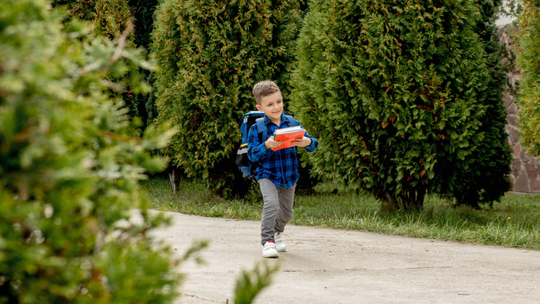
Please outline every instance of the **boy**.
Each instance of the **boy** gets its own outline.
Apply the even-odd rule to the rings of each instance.
[[[280,252],[285,252],[286,248],[281,234],[293,214],[292,210],[296,183],[299,179],[298,168],[298,161],[296,155],[296,147],[304,147],[309,152],[315,151],[318,145],[317,140],[306,133],[304,137],[293,142],[293,147],[272,151],[283,142],[274,140],[272,135],[276,129],[288,127],[291,122],[283,113],[283,99],[277,84],[267,79],[256,84],[253,89],[257,109],[265,113],[264,122],[268,129],[266,138],[259,139],[257,124],[251,126],[248,137],[248,158],[253,162],[259,162],[256,172],[256,179],[259,183],[264,202],[261,227],[262,247],[262,256],[266,258],[277,258]]]

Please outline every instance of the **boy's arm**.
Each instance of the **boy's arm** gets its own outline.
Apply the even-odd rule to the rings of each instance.
[[[250,129],[248,135],[248,157],[252,162],[256,162],[258,161],[265,156],[268,150],[266,147],[264,142],[262,143],[259,142],[258,130],[256,126],[256,124],[253,124]]]
[[[317,149],[318,145],[318,141],[313,137],[309,135],[307,131],[306,132],[303,138],[299,139],[298,139],[292,143],[293,146],[302,147],[303,147],[309,152],[313,152]]]
[[[305,148],[308,152],[313,152],[317,149],[318,145],[318,141],[313,137],[309,135],[307,131],[306,132],[304,136],[305,138],[309,138],[311,141],[311,145],[310,143],[307,147],[306,145]]]

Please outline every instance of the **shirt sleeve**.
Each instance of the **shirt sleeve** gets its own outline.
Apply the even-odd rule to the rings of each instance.
[[[259,142],[259,138],[258,133],[257,124],[253,124],[250,129],[248,135],[248,158],[253,162],[257,162],[267,154],[268,150],[265,145],[264,142],[262,143]]]
[[[318,141],[313,137],[309,135],[307,131],[306,132],[304,136],[310,138],[312,143],[304,148],[309,152],[313,152],[317,149],[318,145]]]

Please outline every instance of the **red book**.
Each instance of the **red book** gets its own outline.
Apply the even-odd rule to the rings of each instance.
[[[281,143],[283,144],[271,150],[275,151],[294,146],[292,144],[295,140],[303,138],[306,132],[301,126],[293,126],[295,127],[290,127],[278,129],[274,132],[274,140],[283,142]]]

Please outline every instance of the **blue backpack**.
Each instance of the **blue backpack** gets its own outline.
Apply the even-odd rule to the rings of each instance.
[[[250,111],[242,116],[240,123],[240,128],[242,140],[240,146],[237,151],[236,163],[245,178],[251,179],[255,179],[256,169],[258,166],[258,162],[251,162],[248,157],[248,137],[251,126],[256,122],[257,125],[259,141],[261,142],[268,138],[268,129],[264,122],[264,112],[258,111]],[[300,123],[290,115],[284,114],[290,121],[288,125],[290,127],[300,125]]]

